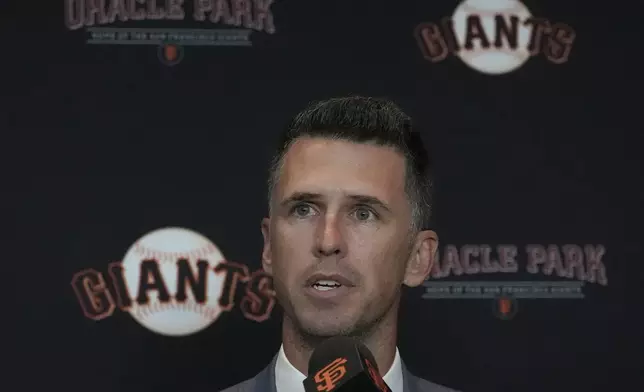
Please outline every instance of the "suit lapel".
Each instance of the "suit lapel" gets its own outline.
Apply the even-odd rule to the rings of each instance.
[[[407,369],[403,361],[401,359],[401,364],[403,376],[403,392],[417,392],[414,381],[414,377]]]
[[[255,378],[255,384],[252,392],[277,392],[275,380],[275,367],[277,356],[277,354],[268,366],[261,371]]]

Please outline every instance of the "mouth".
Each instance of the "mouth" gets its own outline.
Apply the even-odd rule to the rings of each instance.
[[[335,281],[331,280],[321,280],[316,282],[311,286],[315,289],[319,291],[327,291],[332,290],[338,288],[342,286],[341,284]]]
[[[324,292],[338,289],[343,288],[353,287],[354,285],[350,280],[345,277],[341,275],[334,274],[332,275],[316,274],[307,279],[306,286],[312,288],[317,291]]]

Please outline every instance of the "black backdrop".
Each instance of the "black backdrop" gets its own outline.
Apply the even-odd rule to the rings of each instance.
[[[201,384],[214,391],[255,375],[279,349],[279,307],[262,323],[245,318],[241,305],[245,285],[239,284],[234,306],[202,332],[174,338],[150,331],[120,309],[100,321],[87,318],[71,282],[77,272],[93,269],[109,281],[108,264],[121,261],[130,245],[148,232],[171,225],[200,232],[221,250],[226,260],[247,265],[250,273],[260,268],[260,221],[265,212],[265,170],[279,130],[308,101],[349,94],[389,96],[414,117],[435,157],[437,190],[434,224],[441,238],[441,263],[451,245],[463,254],[466,245],[516,246],[518,271],[433,278],[428,282],[576,281],[527,271],[529,244],[551,245],[563,252],[569,244],[603,249],[606,284],[585,282],[582,298],[511,299],[509,314],[498,314],[505,302],[492,298],[424,299],[425,287],[406,291],[399,345],[407,365],[419,376],[466,391],[630,390],[642,367],[641,310],[641,172],[638,74],[631,73],[640,42],[628,8],[577,1],[524,1],[534,15],[571,26],[577,34],[567,61],[557,65],[538,54],[514,71],[495,76],[479,72],[452,55],[436,63],[423,58],[415,27],[453,14],[457,1],[280,1],[271,5],[275,33],[253,32],[250,46],[178,46],[181,61],[172,66],[162,62],[156,45],[94,45],[86,43],[89,32],[66,28],[63,2],[3,4],[6,59],[3,66],[6,121],[3,161],[11,250],[6,256],[15,274],[6,274],[22,321],[9,339],[9,349],[16,348],[7,383],[16,376],[12,389],[59,388],[70,391],[178,391]],[[183,20],[132,21],[108,25],[126,28],[237,28],[193,21],[190,11]]]

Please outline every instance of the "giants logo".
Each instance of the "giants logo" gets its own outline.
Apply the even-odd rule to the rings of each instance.
[[[170,43],[166,43],[159,46],[158,51],[158,55],[160,62],[166,65],[170,66],[178,64],[182,60],[184,51],[182,47],[178,45]]]
[[[179,228],[165,228],[146,234],[129,249],[122,262],[111,263],[108,268],[111,286],[106,281],[103,274],[93,269],[82,270],[73,276],[71,283],[85,316],[94,320],[100,320],[112,315],[117,307],[130,313],[135,320],[145,327],[159,334],[171,336],[184,336],[203,330],[217,320],[222,312],[229,311],[234,307],[238,283],[246,283],[245,295],[240,304],[243,314],[249,319],[260,322],[269,318],[275,302],[271,278],[260,270],[251,274],[245,265],[225,261],[219,249],[205,237],[190,230]]]
[[[338,358],[323,368],[314,375],[314,380],[317,385],[317,390],[323,392],[329,392],[336,388],[339,381],[343,379],[347,371],[345,364],[348,360],[345,358]]]
[[[552,63],[559,64],[567,62],[577,33],[572,28],[562,23],[551,23],[546,19],[533,17],[527,7],[517,0],[465,0],[457,8],[451,18],[444,18],[440,24],[432,23],[423,23],[416,28],[415,35],[424,57],[432,62],[442,61],[451,53],[455,54],[468,66],[480,72],[488,74],[502,74],[514,71],[524,64],[528,59],[541,53]]]
[[[495,303],[494,312],[497,317],[502,320],[509,320],[513,318],[516,314],[518,310],[518,305],[516,300],[510,296],[504,295],[498,297]]]

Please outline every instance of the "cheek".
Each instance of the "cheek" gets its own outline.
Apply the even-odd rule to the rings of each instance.
[[[373,278],[376,283],[376,290],[384,297],[388,297],[397,290],[397,286],[401,284],[402,280],[401,274],[396,270],[392,268],[386,268],[382,269],[379,269],[376,276]]]
[[[294,296],[297,296],[294,293],[296,289],[296,284],[298,280],[297,275],[299,273],[296,269],[280,260],[280,261],[273,265],[273,286],[278,298],[281,303],[291,303]]]
[[[305,251],[302,246],[302,242],[295,242],[289,237],[282,235],[278,241],[273,242],[272,254],[273,260],[273,271],[274,279],[278,279],[283,286],[290,286],[294,284],[304,272],[306,257]]]
[[[282,254],[291,254],[299,252],[301,253],[307,250],[306,246],[311,243],[314,237],[314,230],[309,222],[301,222],[297,224],[290,224],[287,222],[279,222],[272,233],[271,242],[278,252]]]
[[[364,273],[368,276],[369,284],[369,290],[379,293],[380,296],[385,297],[389,296],[397,291],[404,279],[406,258],[408,255],[399,247],[390,247],[389,250],[383,250],[377,254],[373,254],[368,258],[364,260],[371,260],[366,262],[363,268]]]

